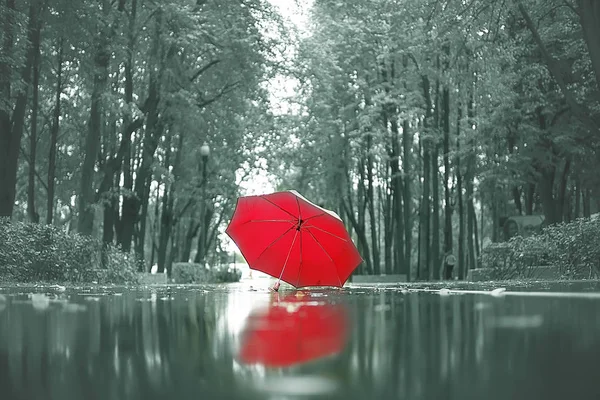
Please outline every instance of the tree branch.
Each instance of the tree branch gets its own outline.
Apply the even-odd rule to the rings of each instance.
[[[197,104],[198,108],[203,108],[209,105],[217,100],[223,96],[229,93],[235,89],[238,85],[240,81],[233,82],[235,83],[225,85],[214,97],[207,99],[201,99]]]
[[[546,63],[548,69],[551,75],[555,80],[564,96],[566,101],[572,112],[586,127],[596,134],[600,134],[600,126],[590,117],[591,113],[587,110],[585,106],[578,103],[569,89],[564,79],[558,63],[549,53],[540,36],[538,31],[533,22],[529,14],[525,8],[521,0],[516,0],[520,12],[525,20],[527,26],[531,32],[539,48]]]
[[[217,59],[210,62],[205,66],[199,69],[189,80],[192,82],[205,72],[211,67],[221,62],[221,60],[219,59]]]

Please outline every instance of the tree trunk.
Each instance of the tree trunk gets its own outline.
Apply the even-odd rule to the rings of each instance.
[[[464,230],[465,224],[465,215],[463,189],[463,176],[461,168],[462,163],[461,146],[461,130],[462,110],[462,106],[460,102],[458,102],[456,128],[456,153],[455,162],[456,184],[457,182],[456,192],[458,208],[459,225],[458,234],[458,255],[457,259],[458,263],[457,274],[459,280],[464,280],[465,276],[465,254],[464,250],[465,238],[465,234]]]
[[[379,244],[377,229],[377,221],[378,219],[375,210],[374,181],[373,172],[374,164],[371,150],[372,142],[372,135],[367,133],[367,196],[371,237],[371,247],[373,262],[374,274],[379,275],[381,271]]]
[[[417,278],[421,280],[428,280],[430,276],[431,265],[436,266],[432,262],[430,250],[430,239],[431,235],[430,230],[431,223],[430,219],[431,209],[430,199],[431,177],[432,176],[430,155],[431,139],[427,136],[431,134],[431,120],[433,107],[431,99],[430,87],[430,83],[427,76],[422,76],[422,85],[425,101],[425,110],[424,135],[420,135],[421,146],[423,150],[423,174],[422,195],[419,216],[419,250],[418,271]]]
[[[467,233],[467,249],[468,263],[467,268],[472,269],[477,268],[476,261],[479,252],[477,248],[477,239],[474,235],[477,229],[477,221],[474,206],[474,186],[475,162],[476,147],[473,140],[475,121],[473,93],[472,87],[469,94],[470,98],[467,106],[468,124],[467,130],[468,140],[467,164],[466,181]]]
[[[442,98],[442,108],[443,132],[444,136],[443,141],[444,184],[444,193],[445,209],[444,216],[445,220],[444,227],[444,251],[445,255],[452,253],[453,249],[452,215],[453,211],[453,206],[451,201],[450,180],[451,173],[450,166],[450,105],[449,88],[444,86]]]
[[[534,198],[535,190],[535,185],[534,183],[530,183],[526,185],[525,204],[525,214],[528,215],[532,215],[533,213]]]
[[[143,258],[143,248],[145,233],[145,218],[147,214],[147,207],[152,165],[162,132],[162,125],[159,119],[160,85],[164,68],[164,59],[160,58],[161,50],[161,36],[163,21],[161,8],[157,8],[156,19],[156,28],[152,46],[151,55],[155,68],[150,68],[150,80],[147,99],[145,104],[146,118],[145,132],[142,143],[141,163],[137,169],[134,187],[134,196],[129,196],[126,206],[123,207],[121,240],[123,248],[129,250],[134,232],[135,223],[140,222],[139,236],[137,240],[136,252],[139,258]]]
[[[189,262],[191,255],[191,251],[193,239],[197,234],[200,226],[200,224],[195,222],[191,217],[187,228],[185,231],[181,253],[179,260],[182,262]]]
[[[389,175],[389,165],[386,168],[386,181],[387,189],[385,193],[385,206],[383,215],[384,221],[384,253],[386,274],[392,274],[394,269],[392,256],[393,242],[393,232],[394,226],[392,214],[392,196],[393,190]]]
[[[111,55],[110,48],[110,39],[108,33],[104,32],[97,36],[96,48],[94,53],[94,82],[91,100],[90,116],[88,123],[88,131],[85,142],[85,151],[83,164],[81,170],[81,176],[78,211],[79,211],[78,232],[87,235],[92,235],[94,226],[94,216],[95,190],[94,186],[95,174],[94,170],[100,147],[103,124],[104,103],[103,98],[106,91],[108,79],[108,69]],[[103,16],[108,19],[110,13],[111,5],[108,0],[102,0],[102,8]]]
[[[393,261],[395,269],[395,273],[400,274],[406,274],[408,280],[413,279],[410,275],[410,269],[406,264],[404,240],[404,222],[402,198],[403,194],[402,185],[403,187],[402,176],[399,167],[399,126],[395,117],[391,119],[392,141],[392,148],[391,167],[393,188],[392,195],[393,193],[392,202],[393,218],[395,226],[394,233]]]
[[[436,79],[435,98],[435,105],[433,113],[434,120],[433,125],[435,129],[435,135],[432,142],[431,163],[432,208],[432,225],[431,260],[430,264],[432,270],[429,275],[433,280],[440,280],[440,267],[441,263],[440,256],[440,206],[439,183],[439,139],[438,134],[440,126],[440,84],[439,79]],[[439,71],[439,55],[436,63]]]
[[[53,224],[54,203],[55,181],[57,144],[60,125],[61,105],[62,81],[63,55],[63,45],[64,41],[62,37],[58,39],[57,48],[57,64],[55,102],[52,126],[51,127],[51,134],[49,152],[49,156],[47,180],[48,193],[47,198],[47,207],[46,224]]]
[[[591,190],[587,189],[584,189],[582,193],[582,207],[583,217],[588,219],[591,215]]]
[[[574,205],[574,216],[573,214],[574,219],[580,218],[581,214],[581,185],[579,179],[576,179],[575,184]]]
[[[412,259],[411,255],[412,251],[412,229],[413,225],[411,203],[412,205],[411,180],[411,174],[412,162],[411,158],[412,142],[412,136],[409,127],[408,119],[403,121],[403,132],[402,136],[403,154],[402,164],[403,168],[403,199],[404,233],[404,262],[409,275],[417,275],[412,273]]]
[[[578,0],[580,23],[582,27],[584,39],[587,45],[596,79],[599,93],[600,91],[600,3],[596,0]]]
[[[527,26],[540,50],[549,71],[559,87],[573,115],[577,118],[592,132],[597,135],[600,133],[600,127],[596,120],[592,117],[593,113],[588,110],[586,105],[579,104],[572,91],[568,86],[564,78],[564,74],[559,63],[548,51],[539,33],[535,23],[531,18],[524,6],[521,0],[518,0],[518,6],[519,10],[525,21]],[[592,60],[596,62],[593,66],[595,71],[596,77],[600,76],[600,40],[596,35],[589,43],[587,40],[588,34],[597,35],[599,31],[598,22],[600,17],[596,0],[579,0],[581,22]],[[582,16],[582,12],[590,13]]]
[[[132,146],[131,135],[133,131],[127,136],[126,132],[122,137],[123,152],[122,166],[124,181],[124,188],[126,193],[123,197],[122,204],[121,217],[121,221],[116,221],[117,241],[125,252],[129,252],[131,247],[131,238],[133,234],[133,226],[135,223],[135,199],[132,194],[133,186],[133,177],[131,169],[131,160]],[[124,66],[125,82],[124,88],[125,96],[125,101],[129,106],[133,101],[133,55],[135,45],[136,31],[137,0],[132,0],[131,9],[129,13],[128,32],[128,44]],[[128,128],[131,118],[128,112],[123,115],[123,124],[124,130]],[[128,220],[133,218],[133,222]],[[129,240],[124,240],[126,236]]]
[[[30,151],[28,177],[28,193],[27,208],[29,220],[35,223],[39,223],[39,215],[36,209],[35,202],[35,186],[36,170],[37,148],[37,133],[39,101],[39,91],[40,57],[41,27],[35,30],[32,44],[33,58],[32,99],[31,112]],[[42,24],[41,21],[37,23]]]
[[[40,0],[30,0],[29,15],[27,31],[27,47],[25,63],[21,71],[21,80],[22,86],[16,98],[14,109],[11,118],[8,109],[0,106],[0,217],[11,217],[15,203],[18,166],[18,159],[24,129],[29,85],[31,81],[31,73],[34,60],[34,47],[35,37],[40,35],[42,16],[45,4]],[[14,20],[15,4],[14,0],[7,0],[7,9],[11,12],[4,17],[4,40],[0,62],[0,66],[2,99],[8,104],[13,104],[10,82],[12,69],[10,65],[14,38]]]
[[[554,197],[553,187],[554,177],[554,169],[543,172],[541,177],[539,180],[539,192],[545,217],[545,224],[550,225],[557,223],[561,220]]]
[[[0,109],[0,217],[11,217],[14,205],[16,178],[16,167],[10,161],[11,150],[15,150],[11,128],[11,108],[3,105]],[[12,104],[11,92],[12,66],[10,61],[12,56],[14,41],[14,31],[15,23],[14,19],[15,7],[15,0],[6,0],[6,6],[7,12],[2,15],[2,36],[3,40],[0,55],[0,100],[7,105]]]
[[[163,197],[158,252],[158,272],[162,274],[165,270],[169,270],[167,260],[167,254],[169,239],[174,244],[175,240],[171,238],[173,230],[176,227],[177,219],[174,215],[174,203],[176,191],[176,187],[180,173],[183,142],[183,134],[179,134],[176,150],[175,159],[173,165],[173,183],[171,183],[169,189],[165,188],[165,194]],[[171,137],[167,141],[167,150],[165,160],[165,167],[168,169],[170,165],[171,147]],[[168,274],[170,277],[170,270]]]

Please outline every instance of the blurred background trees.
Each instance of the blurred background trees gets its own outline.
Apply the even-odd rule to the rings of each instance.
[[[501,240],[507,216],[543,214],[546,225],[595,214],[600,196],[598,145],[600,134],[600,8],[594,0],[516,1],[452,0],[313,0],[307,25],[296,33],[267,0],[220,1],[210,0],[174,0],[158,2],[146,0],[3,0],[0,4],[0,216],[56,225],[94,236],[136,254],[142,271],[156,264],[161,272],[177,261],[211,262],[228,250],[221,233],[232,212],[243,181],[248,181],[257,169],[266,168],[277,189],[294,189],[342,215],[365,259],[359,273],[405,274],[411,279],[438,279],[445,254],[456,253],[459,279],[475,266],[485,242]],[[286,107],[274,103],[271,88],[277,77],[295,85]]]

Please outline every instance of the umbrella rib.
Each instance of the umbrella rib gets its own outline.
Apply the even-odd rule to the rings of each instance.
[[[305,222],[311,219],[312,219],[326,215],[326,213],[322,213],[320,214],[319,214],[309,217],[304,220]]]
[[[295,228],[294,227],[293,225],[290,227],[283,233],[269,244],[256,258],[257,261],[267,250],[268,250],[284,236],[291,230]]]
[[[295,219],[297,219],[298,218],[291,213],[275,203],[263,196],[259,196],[259,197],[273,205],[291,216]]]
[[[348,242],[348,240],[323,229],[318,227],[314,225],[310,225],[308,226],[304,225],[305,228],[312,228],[316,229],[320,231],[336,238],[345,242]]]
[[[303,255],[302,248],[302,239],[303,235],[302,234],[302,230],[300,230],[299,247],[300,245],[300,260],[297,277],[296,278],[296,287],[299,283],[299,279],[303,266],[303,262],[302,253]]]
[[[253,222],[285,222],[294,223],[294,221],[293,220],[277,219],[256,219],[252,220],[248,220],[241,225]]]
[[[292,243],[289,250],[285,261],[281,272],[279,278],[280,281],[282,277],[290,255],[294,244],[296,240],[298,234],[298,230],[296,230]]]
[[[313,239],[323,251],[331,261],[332,264],[335,269],[335,263],[331,256],[325,249],[321,244],[310,230],[306,229],[306,230],[310,235]],[[341,288],[342,284],[339,275],[338,271],[336,269],[335,273]]]
[[[302,220],[302,216],[300,208],[300,206],[298,198],[299,197],[295,197],[296,203],[297,203],[298,211],[298,216],[299,220]]]

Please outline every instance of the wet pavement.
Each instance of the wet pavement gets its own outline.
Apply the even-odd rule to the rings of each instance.
[[[565,283],[523,282],[499,289],[497,284],[413,285],[352,286],[341,290],[291,291],[269,292],[264,281],[230,285],[129,288],[0,287],[0,399],[242,399],[600,399],[600,284],[596,282]]]

